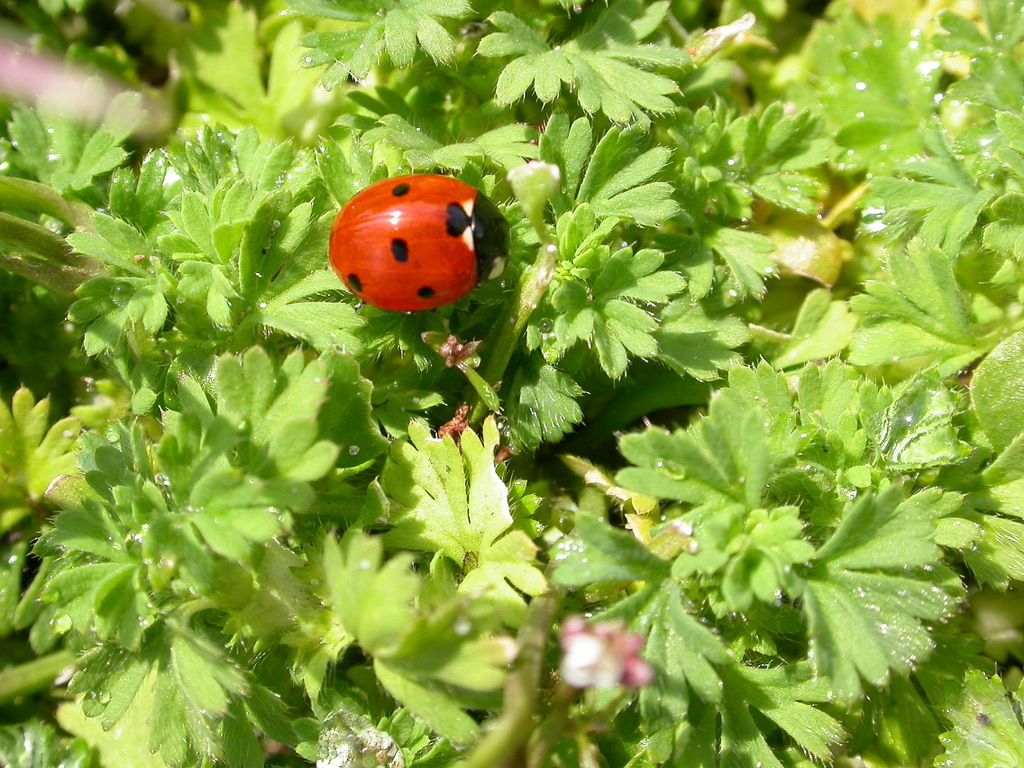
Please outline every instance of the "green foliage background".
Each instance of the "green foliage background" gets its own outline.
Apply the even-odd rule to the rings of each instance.
[[[107,0],[0,0],[0,44],[40,69],[68,66],[89,98],[83,115],[68,90],[0,103],[0,764],[14,766],[302,766],[337,759],[344,742],[385,766],[687,766],[741,768],[1024,765],[1018,690],[1024,646],[1024,0],[897,2],[437,0],[112,3]],[[356,304],[326,264],[328,231],[340,205],[371,181],[412,172],[454,174],[498,202],[513,228],[507,274],[438,311],[399,315]],[[568,692],[557,685],[559,624],[577,613],[641,633],[655,682],[638,690]],[[446,336],[481,342],[478,355],[453,368],[437,351]],[[545,172],[519,187],[506,176],[531,160],[558,166],[559,183],[546,191]],[[464,402],[470,416],[460,439],[436,436]]]

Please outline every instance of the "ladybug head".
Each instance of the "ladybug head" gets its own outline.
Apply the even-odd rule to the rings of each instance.
[[[478,276],[480,280],[490,280],[499,277],[507,264],[510,242],[509,225],[497,206],[488,198],[478,193],[474,203],[471,223]]]

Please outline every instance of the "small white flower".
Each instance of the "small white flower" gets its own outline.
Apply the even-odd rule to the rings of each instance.
[[[575,688],[608,688],[624,685],[630,687],[641,687],[651,682],[653,673],[649,665],[638,657],[645,641],[641,635],[626,631],[622,625],[614,622],[599,622],[589,625],[579,616],[566,619],[559,634],[563,655],[560,669],[563,682]]]

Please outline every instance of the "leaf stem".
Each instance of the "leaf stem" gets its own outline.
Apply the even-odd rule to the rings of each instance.
[[[7,704],[18,698],[40,692],[49,688],[58,676],[74,662],[75,654],[68,650],[63,650],[14,666],[3,669],[0,673],[0,704]]]
[[[859,199],[866,193],[868,186],[865,181],[852,189],[832,206],[828,213],[821,217],[818,223],[830,230],[835,230],[854,210]]]
[[[549,703],[548,714],[537,729],[537,735],[529,744],[526,764],[527,768],[539,768],[545,764],[546,759],[557,743],[565,734],[570,721],[570,707],[577,699],[579,691],[560,681]]]
[[[37,224],[7,213],[0,211],[0,241],[29,252],[49,261],[69,266],[74,260],[73,251],[63,237]]]
[[[509,172],[509,179],[527,217],[537,232],[540,240],[540,247],[535,262],[525,269],[518,282],[514,299],[506,304],[497,326],[497,335],[488,344],[487,355],[480,372],[484,380],[497,389],[531,315],[538,305],[554,275],[558,260],[558,250],[555,240],[546,223],[544,215],[545,206],[558,189],[561,174],[557,166],[534,161]],[[479,426],[489,409],[479,393],[468,423]]]
[[[98,272],[99,266],[93,260],[74,252],[63,237],[42,226],[16,216],[0,211],[0,245],[13,246],[13,252],[6,248],[0,249],[0,267],[60,293],[71,293],[84,281]]]
[[[564,596],[564,590],[554,588],[533,599],[528,607],[526,616],[518,636],[519,650],[515,668],[506,684],[504,713],[464,760],[459,764],[459,768],[495,768],[506,765],[523,765],[521,757],[536,725],[544,653],[555,617]]]
[[[91,208],[86,204],[76,201],[69,201],[48,186],[31,180],[0,175],[0,209],[32,211],[50,216],[70,226],[91,231]]]
[[[0,269],[19,275],[56,293],[71,294],[86,280],[96,274],[96,270],[84,267],[62,266],[21,254],[10,254],[0,251]]]
[[[553,242],[542,243],[537,260],[523,272],[520,278],[515,299],[508,304],[498,324],[497,335],[488,344],[489,348],[481,373],[484,380],[490,383],[497,389],[499,381],[503,376],[529,318],[538,305],[553,276],[558,258],[557,248]],[[480,424],[487,412],[487,405],[478,397],[470,418],[470,423],[474,425]]]
[[[91,259],[75,253],[63,237],[36,223],[5,212],[3,209],[37,213],[54,218],[66,225],[82,230],[92,231],[91,216],[92,209],[83,203],[66,199],[47,185],[25,179],[0,175],[0,243],[11,247],[0,251],[0,268],[22,276],[55,292],[72,293],[84,281],[99,271],[99,265]]]

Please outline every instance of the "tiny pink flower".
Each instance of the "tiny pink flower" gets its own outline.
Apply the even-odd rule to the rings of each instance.
[[[623,685],[629,687],[641,687],[651,682],[653,673],[649,665],[638,656],[644,645],[644,639],[640,634],[628,631],[618,622],[596,622],[588,625],[581,617],[575,616],[564,621],[560,634],[560,643],[563,650],[563,656],[560,668],[562,679],[573,688],[608,688]]]

